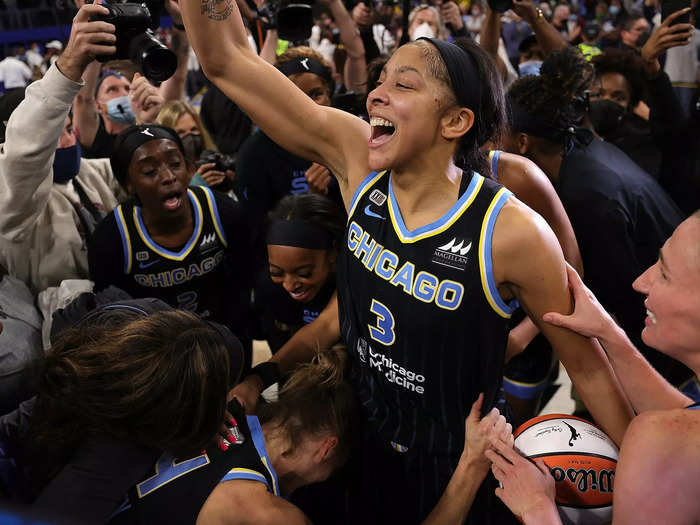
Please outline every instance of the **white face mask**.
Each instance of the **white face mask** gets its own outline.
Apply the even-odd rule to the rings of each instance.
[[[424,37],[431,38],[435,38],[435,33],[432,27],[426,22],[424,22],[415,28],[411,36],[411,40],[414,41],[420,38]]]

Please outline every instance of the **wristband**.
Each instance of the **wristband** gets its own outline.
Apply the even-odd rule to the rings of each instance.
[[[178,24],[174,22],[173,22],[172,26],[176,29],[180,30],[181,31],[185,31],[185,26],[182,24]]]
[[[267,361],[259,364],[252,368],[246,377],[252,375],[258,375],[263,383],[263,390],[280,381],[281,375],[279,363]]]

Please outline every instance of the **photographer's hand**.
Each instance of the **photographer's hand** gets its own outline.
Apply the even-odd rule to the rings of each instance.
[[[178,25],[182,25],[182,18],[180,9],[177,0],[165,0],[164,6],[166,10],[171,17],[174,24]]]
[[[452,32],[460,32],[464,26],[459,6],[454,1],[447,1],[441,5],[440,10],[443,22],[449,27]]]
[[[164,100],[160,93],[159,89],[149,83],[148,79],[136,73],[131,83],[130,92],[131,104],[138,123],[150,123],[155,121],[161,108],[164,103]]]
[[[660,71],[661,67],[658,58],[663,52],[670,48],[685,45],[689,43],[692,36],[693,25],[686,23],[673,23],[675,19],[690,12],[690,8],[686,8],[675,12],[670,15],[664,20],[662,24],[655,28],[651,35],[641,50],[641,55],[644,62],[645,71],[650,75],[654,75]]]
[[[77,82],[81,82],[83,73],[88,65],[99,55],[108,55],[116,53],[116,48],[114,44],[116,40],[114,25],[103,21],[90,21],[90,17],[109,14],[108,8],[95,4],[85,4],[79,10],[73,20],[69,41],[66,48],[57,61],[57,68],[68,78]]]
[[[362,2],[358,2],[355,6],[352,11],[352,18],[357,25],[363,27],[371,25],[371,10],[366,4]]]
[[[325,195],[328,195],[328,186],[331,180],[331,174],[327,168],[317,163],[313,163],[310,168],[306,171],[305,176],[309,186],[309,192]]]
[[[226,173],[213,169],[216,165],[216,163],[207,163],[200,166],[195,173],[200,175],[205,181],[210,186],[214,186],[220,184],[226,177]]]

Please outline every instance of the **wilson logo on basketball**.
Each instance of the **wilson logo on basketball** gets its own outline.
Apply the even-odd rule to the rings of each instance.
[[[515,433],[515,446],[525,457],[544,460],[556,482],[556,502],[564,523],[575,523],[587,525],[609,523],[612,518],[612,505],[614,481],[618,451],[614,443],[599,429],[585,420],[570,415],[552,414],[537,417],[523,424]]]

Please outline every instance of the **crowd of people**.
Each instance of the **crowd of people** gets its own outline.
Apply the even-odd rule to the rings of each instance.
[[[178,61],[170,78],[157,83],[133,61],[113,59],[119,38],[102,4],[75,0],[69,41],[18,42],[0,65],[0,495],[14,513],[67,523],[518,523],[560,523],[554,500],[554,480],[544,462],[531,463],[514,448],[513,429],[538,414],[562,363],[571,379],[577,408],[621,447],[615,483],[613,524],[632,523],[643,513],[648,523],[688,523],[700,518],[696,489],[700,330],[700,11],[692,6],[671,13],[656,1],[432,0],[428,3],[319,0],[312,6],[281,7],[262,0],[164,0],[169,28],[152,28]],[[253,340],[266,341],[272,357],[254,365]]]

